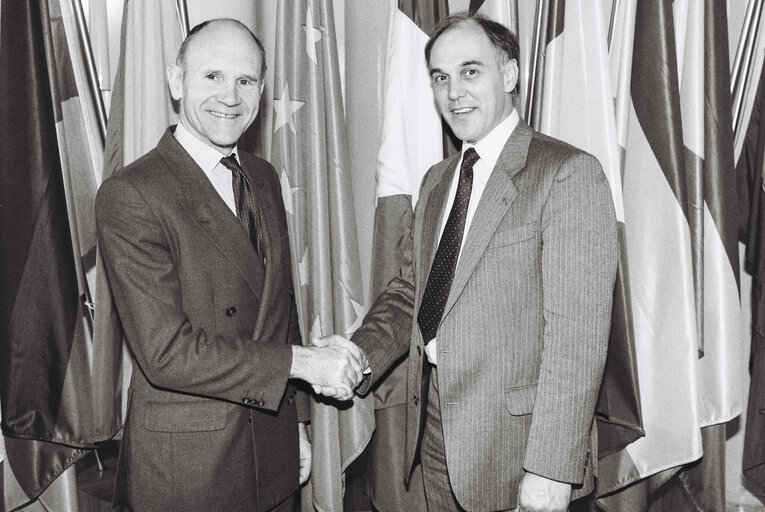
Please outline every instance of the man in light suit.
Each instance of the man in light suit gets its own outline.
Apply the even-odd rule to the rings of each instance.
[[[411,262],[377,299],[352,339],[361,347],[370,362],[371,374],[358,390],[363,393],[408,349],[408,397],[405,462],[407,476],[420,455],[429,510],[482,510],[565,511],[571,499],[592,491],[596,445],[593,416],[606,355],[617,257],[615,217],[608,183],[595,157],[532,130],[517,115],[512,102],[518,79],[518,45],[516,37],[501,25],[479,15],[459,14],[440,22],[425,48],[437,109],[463,144],[462,152],[433,166],[423,179],[412,227]],[[342,342],[339,335],[320,341],[323,345]],[[331,390],[342,397],[347,389]]]
[[[238,511],[293,510],[292,495],[310,473],[310,446],[305,425],[309,412],[306,395],[297,393],[292,378],[329,387],[356,385],[366,364],[356,346],[302,347],[293,292],[286,216],[277,176],[270,163],[237,150],[237,140],[256,117],[264,83],[265,57],[261,43],[243,24],[233,20],[214,20],[195,27],[184,41],[175,64],[167,69],[168,82],[173,98],[179,102],[180,125],[168,129],[155,149],[104,182],[96,199],[96,215],[99,240],[122,326],[135,361],[121,450],[116,500],[126,500],[133,511]]]

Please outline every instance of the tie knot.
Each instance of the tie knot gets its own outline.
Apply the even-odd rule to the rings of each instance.
[[[220,162],[227,168],[233,172],[241,172],[241,167],[239,163],[236,158],[236,155],[233,153],[228,156],[222,158]]]
[[[473,147],[469,147],[463,155],[463,159],[461,167],[461,171],[464,172],[468,170],[472,170],[472,168],[479,159],[479,155]]]

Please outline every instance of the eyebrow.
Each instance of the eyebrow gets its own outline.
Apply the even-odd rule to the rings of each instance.
[[[482,61],[476,60],[470,60],[461,63],[458,67],[461,68],[475,66],[485,67],[485,65]],[[437,73],[443,73],[443,69],[435,67],[437,68],[432,68],[428,71],[431,75]]]

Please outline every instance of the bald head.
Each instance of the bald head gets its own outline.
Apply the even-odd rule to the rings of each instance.
[[[198,37],[200,33],[210,29],[241,30],[249,34],[259,50],[262,65],[261,72],[261,77],[265,76],[267,66],[264,47],[261,42],[248,27],[238,20],[230,18],[218,18],[205,21],[193,27],[182,43],[176,58],[176,64],[183,69],[189,48]]]

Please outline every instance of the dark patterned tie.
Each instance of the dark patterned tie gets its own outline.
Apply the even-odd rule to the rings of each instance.
[[[261,249],[262,245],[262,236],[260,226],[260,213],[257,197],[253,191],[250,183],[243,171],[234,154],[232,154],[221,159],[221,163],[232,172],[232,186],[234,197],[237,217],[243,225],[251,240],[258,254],[262,255]]]
[[[466,220],[466,216],[473,182],[473,166],[479,157],[475,149],[471,147],[464,152],[456,195],[438,246],[426,285],[418,314],[418,322],[425,344],[435,338],[438,326],[441,320],[452,283],[459,254]]]

